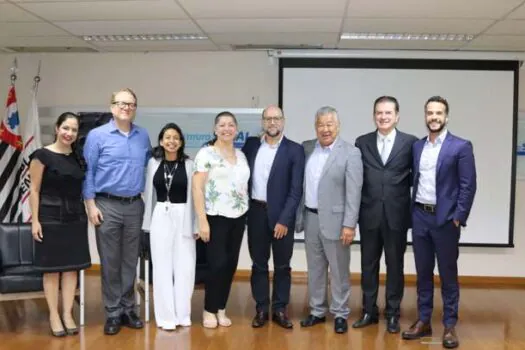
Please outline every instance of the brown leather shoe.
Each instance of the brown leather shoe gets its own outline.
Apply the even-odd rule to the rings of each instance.
[[[259,328],[264,326],[267,321],[268,321],[269,317],[267,312],[259,311],[258,310],[255,316],[252,321],[252,327],[255,328]]]
[[[277,311],[273,313],[272,317],[272,321],[282,327],[286,329],[290,329],[294,327],[292,323],[289,319],[285,312],[281,311]]]
[[[445,328],[443,335],[443,339],[442,343],[444,347],[450,349],[455,348],[459,346],[459,341],[454,327],[449,327],[451,328]]]
[[[409,330],[403,332],[402,334],[402,338],[406,340],[412,340],[422,338],[420,337],[431,336],[432,334],[432,329],[430,324],[428,323],[424,323],[420,320],[419,320],[413,324],[409,329]]]

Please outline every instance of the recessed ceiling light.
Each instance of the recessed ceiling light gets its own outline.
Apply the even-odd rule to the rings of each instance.
[[[371,33],[353,32],[348,33],[342,33],[340,39],[343,40],[390,40],[388,41],[397,40],[411,40],[434,41],[470,41],[474,39],[474,35],[468,34],[460,34],[438,33]]]
[[[85,35],[81,37],[85,41],[90,41],[94,42],[99,41],[164,41],[169,40],[173,41],[182,40],[206,40],[209,38],[207,36],[200,34],[194,34],[191,33],[187,34],[144,34],[122,35]]]

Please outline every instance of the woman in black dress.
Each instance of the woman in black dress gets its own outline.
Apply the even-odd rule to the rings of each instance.
[[[77,138],[79,123],[78,115],[67,112],[59,116],[55,125],[56,137],[54,144],[38,149],[32,154],[29,168],[31,181],[30,201],[32,214],[32,231],[35,241],[35,267],[43,272],[44,291],[50,313],[50,326],[53,336],[77,335],[78,329],[72,316],[72,310],[77,282],[77,271],[91,266],[87,232],[88,225],[81,194],[84,172],[74,151],[74,143]],[[58,307],[59,284],[62,294],[62,319],[59,314]]]

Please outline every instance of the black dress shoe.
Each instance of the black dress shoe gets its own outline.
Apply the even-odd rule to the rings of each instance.
[[[387,327],[387,331],[392,334],[401,332],[400,331],[400,328],[399,321],[398,317],[392,316],[391,317],[387,317],[386,325]]]
[[[134,311],[132,311],[127,314],[123,314],[121,315],[121,319],[122,325],[124,325],[130,328],[137,329],[143,328],[143,323],[139,318]]]
[[[351,325],[354,328],[362,328],[373,324],[377,324],[378,322],[378,317],[373,315],[369,313],[364,313],[362,317]]]
[[[259,311],[258,311],[252,321],[252,327],[254,328],[258,328],[263,327],[266,323],[268,321],[269,317],[267,312]]]
[[[111,317],[106,320],[106,322],[104,326],[104,333],[107,335],[113,335],[118,334],[121,328],[121,322],[119,317]]]
[[[272,317],[272,321],[277,324],[281,327],[286,329],[290,329],[294,327],[292,323],[289,319],[285,312],[281,311],[277,311],[273,313]]]
[[[341,317],[336,317],[334,321],[334,331],[339,334],[341,334],[346,333],[348,329],[347,320]]]
[[[320,323],[324,323],[326,321],[326,317],[318,317],[313,315],[309,315],[307,318],[301,321],[300,322],[301,327],[310,327]]]

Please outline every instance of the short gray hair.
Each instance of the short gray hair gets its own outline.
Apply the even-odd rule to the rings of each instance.
[[[338,113],[336,109],[334,107],[328,106],[324,106],[320,108],[319,108],[316,113],[315,116],[315,122],[317,122],[318,118],[322,116],[330,114],[333,115],[335,120],[339,123]]]

